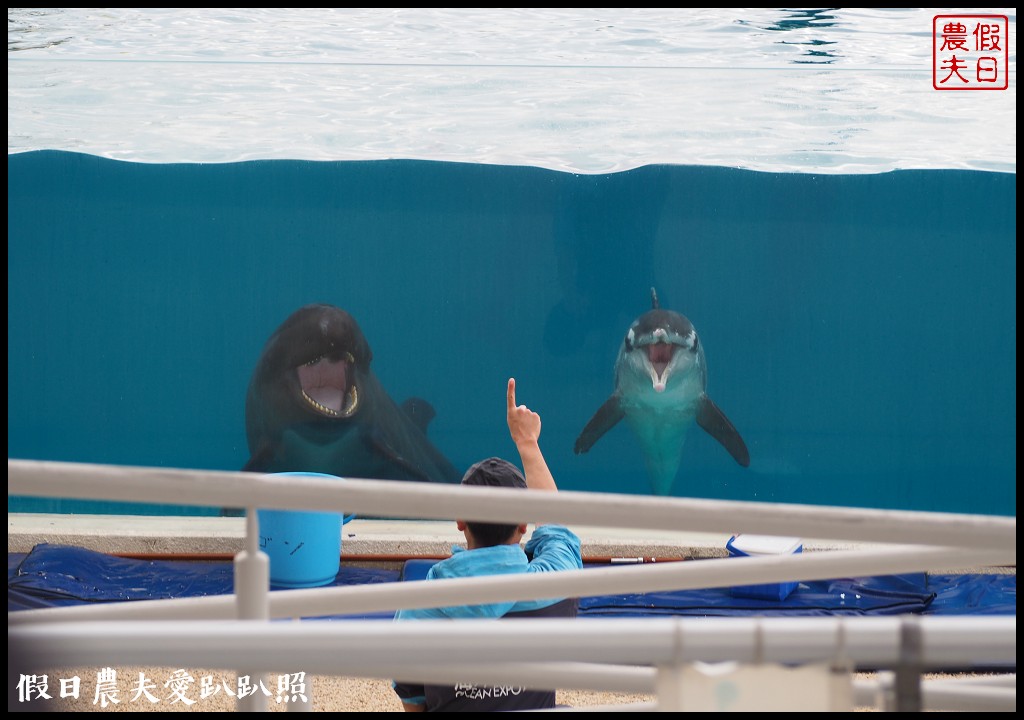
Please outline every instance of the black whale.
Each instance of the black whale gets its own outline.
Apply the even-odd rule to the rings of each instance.
[[[462,475],[426,436],[426,426],[434,411],[424,400],[410,399],[400,408],[385,391],[371,369],[372,352],[357,322],[349,313],[329,304],[310,304],[292,313],[268,340],[251,378],[246,399],[246,428],[250,458],[242,470],[258,472],[320,472],[342,477],[458,483]]]

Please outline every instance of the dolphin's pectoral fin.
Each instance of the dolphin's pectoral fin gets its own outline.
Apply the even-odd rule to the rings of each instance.
[[[750,463],[749,452],[743,440],[736,429],[716,404],[704,394],[699,404],[696,420],[700,427],[720,443],[741,466],[748,467]]]
[[[586,453],[594,444],[600,438],[624,417],[624,412],[621,408],[618,395],[612,395],[598,410],[586,425],[576,441],[574,447],[574,454]]]

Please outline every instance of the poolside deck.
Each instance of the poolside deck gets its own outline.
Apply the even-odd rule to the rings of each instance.
[[[8,515],[8,552],[27,552],[40,543],[73,545],[109,554],[175,558],[230,555],[242,548],[245,529],[245,518],[74,515],[17,513]],[[408,559],[448,556],[451,547],[464,541],[454,522],[356,518],[342,527],[342,562],[396,568]],[[574,528],[582,539],[584,558],[594,562],[643,558],[645,562],[726,557],[727,534],[678,532],[581,526]],[[313,711],[399,712],[400,706],[386,679],[354,677],[310,676]],[[654,695],[608,692],[559,690],[559,701],[577,708],[617,706],[626,703],[652,703]],[[115,710],[154,711],[172,709],[166,704],[133,703],[130,707],[99,708],[85,696],[80,700],[58,700],[46,703],[46,710],[84,711]],[[148,678],[166,679],[176,668],[118,667],[124,697],[130,693],[129,682],[144,672]],[[881,545],[803,539],[805,552],[867,548]],[[207,711],[230,711],[236,708],[229,697],[205,698],[194,710]],[[89,684],[100,668],[52,668],[55,678],[79,674]],[[1015,567],[991,568],[935,568],[933,572],[1015,572]],[[222,682],[233,682],[233,674],[215,670],[193,670],[194,676],[209,674]],[[288,708],[271,702],[272,711]],[[871,675],[857,674],[862,679]]]
[[[130,555],[218,555],[236,552],[242,548],[245,526],[244,518],[95,515],[12,513],[8,517],[8,552],[27,552],[40,543],[66,544],[111,554]],[[408,558],[447,556],[454,544],[465,544],[453,521],[429,521],[356,518],[342,527],[342,555],[344,560],[354,562],[399,562]],[[731,535],[721,534],[577,526],[573,528],[581,538],[584,558],[598,560],[622,559],[669,560],[727,557],[726,543]],[[862,543],[845,543],[804,539],[804,551],[869,547]]]
[[[219,557],[233,554],[242,549],[245,527],[244,518],[44,514],[29,513],[8,513],[8,552],[29,552],[35,545],[43,543],[71,545],[114,555],[164,557],[168,558]],[[433,521],[356,518],[342,527],[342,562],[398,568],[408,559],[447,557],[453,545],[464,544],[464,538],[452,521]],[[581,537],[584,560],[590,562],[633,561],[641,557],[645,562],[726,557],[728,534],[639,530],[574,525],[573,530]],[[880,544],[845,542],[803,538],[804,552],[884,547]],[[1015,568],[966,568],[944,567],[930,569],[935,573],[1015,572]]]

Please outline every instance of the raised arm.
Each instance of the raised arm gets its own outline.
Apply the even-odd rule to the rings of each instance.
[[[515,378],[509,378],[507,390],[507,420],[511,436],[519,452],[528,488],[532,490],[540,490],[557,491],[557,486],[539,446],[539,438],[541,430],[541,420],[539,415],[524,405],[516,405]]]

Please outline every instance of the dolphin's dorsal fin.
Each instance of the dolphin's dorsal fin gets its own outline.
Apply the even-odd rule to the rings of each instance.
[[[659,309],[659,304],[655,288],[653,286],[651,289],[652,305],[652,309]]]

